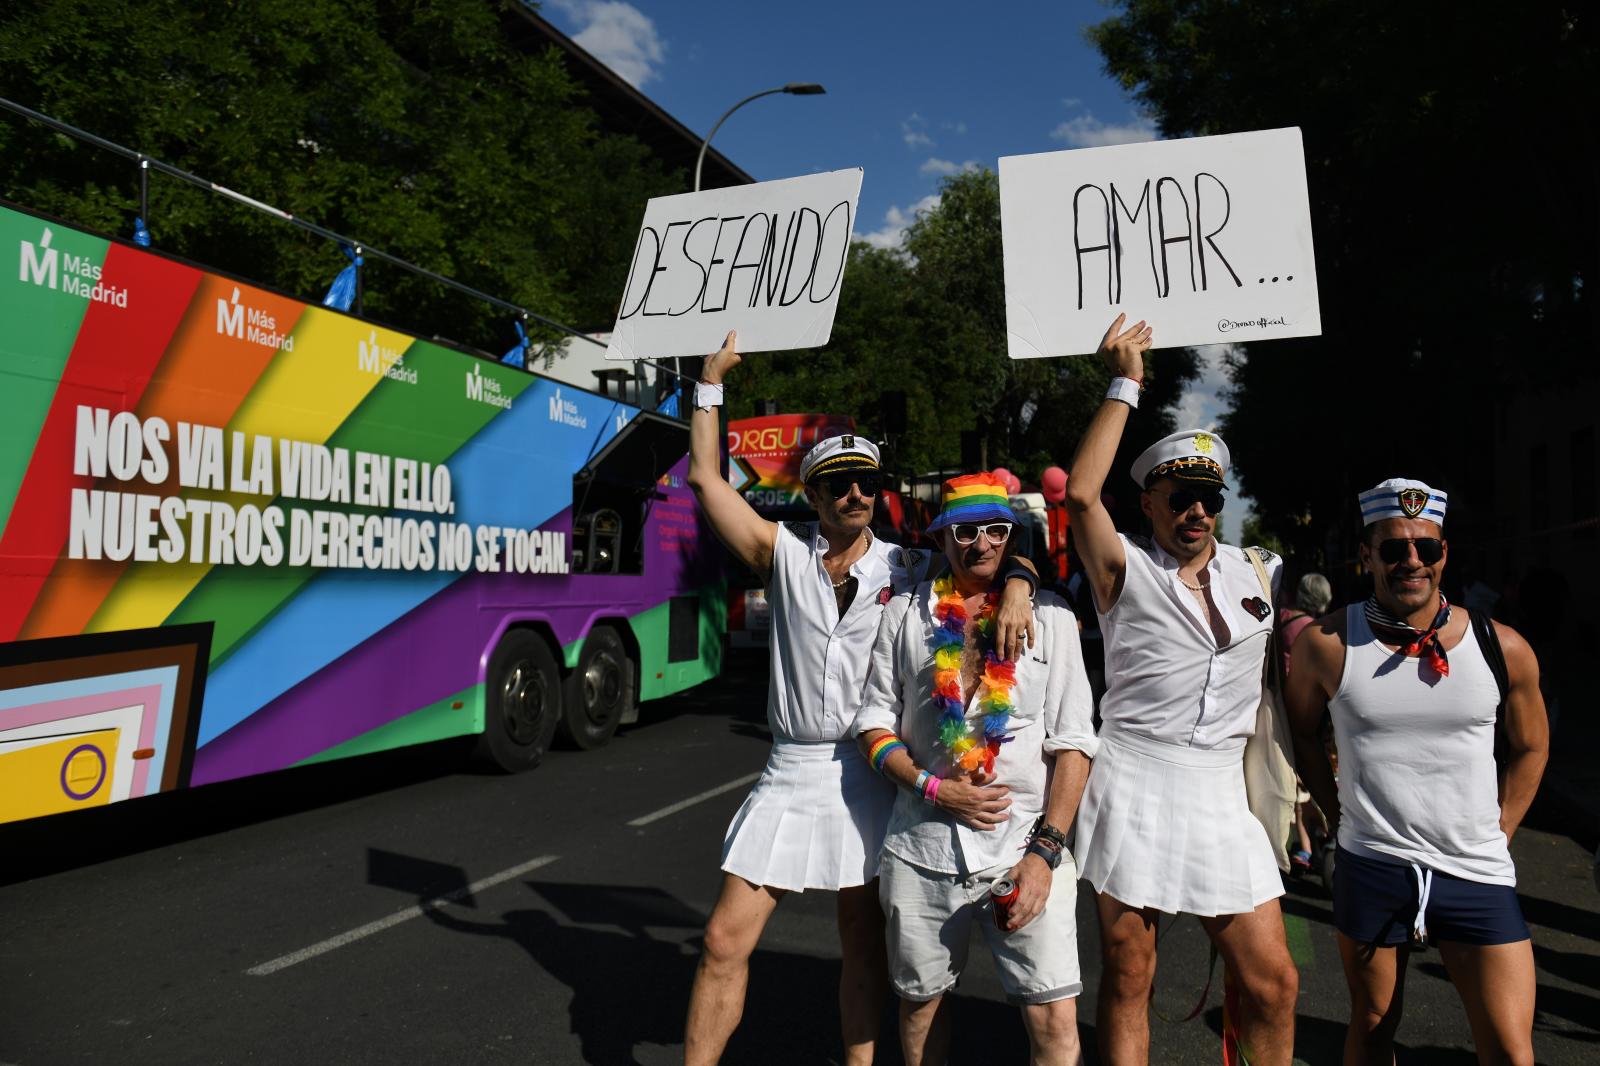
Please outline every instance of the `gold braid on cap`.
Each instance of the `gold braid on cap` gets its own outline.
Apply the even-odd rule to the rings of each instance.
[[[1192,470],[1197,468],[1213,473],[1220,481],[1222,477],[1221,467],[1213,460],[1200,456],[1186,456],[1167,461],[1153,468],[1147,476],[1146,481],[1156,477],[1166,476],[1176,471]]]
[[[807,477],[808,481],[824,475],[838,471],[857,470],[879,470],[880,466],[868,456],[857,453],[846,453],[827,458],[812,468]]]

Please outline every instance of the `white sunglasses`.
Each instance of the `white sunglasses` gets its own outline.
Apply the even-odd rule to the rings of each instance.
[[[1012,529],[1012,523],[999,522],[981,526],[973,524],[957,524],[951,527],[954,540],[959,545],[965,546],[975,543],[981,533],[991,543],[996,545],[1005,544]]]

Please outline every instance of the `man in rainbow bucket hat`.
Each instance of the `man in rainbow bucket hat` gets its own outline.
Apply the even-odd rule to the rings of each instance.
[[[873,537],[869,522],[884,479],[877,446],[864,435],[842,434],[820,440],[802,460],[800,475],[817,520],[774,523],[759,515],[722,474],[717,406],[723,402],[724,378],[741,360],[731,331],[720,350],[706,359],[691,415],[689,480],[706,519],[732,554],[764,579],[773,613],[768,719],[774,742],[766,767],[729,826],[723,845],[721,890],[707,925],[686,1021],[685,1060],[691,1066],[718,1062],[742,1015],[750,958],[780,899],[788,892],[836,891],[842,961],[839,999],[845,1063],[872,1062],[884,995],[883,916],[877,901],[878,863],[894,790],[871,772],[855,749],[851,728],[859,709],[873,636],[894,588],[910,585],[928,568],[928,552],[902,549]],[[999,622],[1005,643],[1030,628],[1032,573],[1014,569]]]
[[[972,924],[981,926],[1009,1000],[1020,1005],[1036,1063],[1078,1063],[1075,999],[1081,988],[1076,939],[1076,867],[1065,843],[1098,743],[1094,735],[1090,689],[1081,656],[1076,618],[1056,593],[1039,592],[1035,605],[1036,644],[1013,661],[995,648],[993,621],[1017,517],[1008,505],[1005,484],[989,473],[946,480],[940,513],[928,528],[948,559],[949,572],[895,596],[882,615],[856,730],[870,764],[899,786],[880,862],[880,894],[886,916],[890,980],[901,999],[900,1034],[907,1062],[944,1062],[950,1021],[939,1005],[964,971]]]

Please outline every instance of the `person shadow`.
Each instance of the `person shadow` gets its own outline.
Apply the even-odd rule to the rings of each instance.
[[[675,1050],[682,1045],[689,996],[700,951],[706,916],[656,887],[524,880],[521,885],[538,897],[541,906],[512,908],[491,919],[466,915],[463,909],[474,906],[463,871],[456,866],[369,848],[369,882],[414,893],[428,922],[457,934],[508,940],[526,952],[532,963],[570,989],[569,1025],[580,1044],[582,1062],[638,1066],[641,1048],[653,1045]],[[838,1017],[839,966],[836,941],[821,946],[827,958],[759,947],[752,958],[744,1015],[721,1061],[730,1064],[813,1064],[842,1062]],[[1016,1007],[953,992],[952,1063],[1027,1061],[1028,1041]],[[891,993],[884,1009],[876,1061],[884,1066],[902,1064],[895,1021],[896,1005]],[[1094,1033],[1091,1025],[1079,1025],[1086,1053],[1093,1062]]]

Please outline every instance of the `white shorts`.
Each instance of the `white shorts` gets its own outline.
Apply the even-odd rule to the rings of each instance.
[[[1012,865],[997,866],[965,877],[928,871],[885,850],[880,863],[880,897],[887,917],[886,935],[891,983],[902,999],[926,1003],[955,987],[966,965],[972,924],[977,922],[992,953],[1007,1000],[1018,1005],[1041,1004],[1077,996],[1082,987],[1078,957],[1075,913],[1077,870],[1069,853],[1054,874],[1046,908],[1028,925],[1008,934],[997,927],[989,897],[990,884],[1010,871]]]
[[[763,773],[730,824],[724,840],[722,869],[754,884],[793,891],[812,889],[837,890],[866,884],[878,875],[878,861],[894,799],[894,785],[874,772],[852,738],[833,742],[813,743],[776,739]]]

